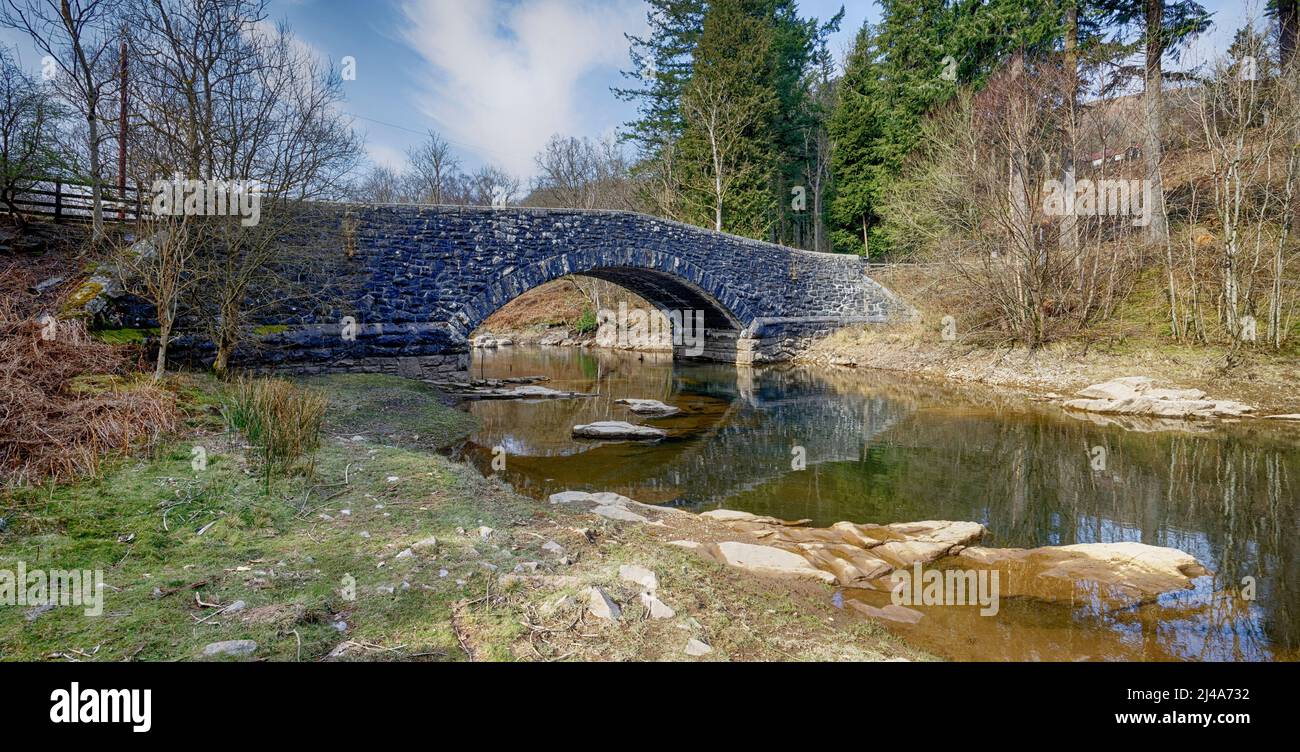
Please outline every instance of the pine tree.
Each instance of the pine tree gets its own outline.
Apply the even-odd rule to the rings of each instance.
[[[625,137],[637,144],[643,158],[655,155],[667,144],[671,144],[679,138],[683,129],[681,98],[691,74],[692,57],[701,32],[706,6],[705,0],[647,0],[650,6],[646,19],[651,32],[645,37],[628,36],[632,70],[621,72],[624,77],[640,84],[631,88],[617,88],[612,91],[618,99],[638,103],[639,118],[625,125]]]
[[[841,102],[831,123],[835,147],[836,196],[831,209],[837,225],[835,235],[839,248],[867,254],[876,239],[884,241],[876,226],[878,222],[874,207],[910,152],[918,146],[921,119],[932,107],[952,95],[956,85],[956,59],[945,54],[944,39],[952,18],[943,0],[881,0],[882,20],[878,28],[862,30],[841,83]]]
[[[837,88],[837,104],[828,126],[833,146],[832,163],[835,185],[831,205],[832,220],[836,228],[831,240],[837,249],[856,249],[864,255],[870,255],[870,226],[875,217],[873,210],[874,200],[870,189],[874,165],[873,148],[879,136],[880,98],[879,92],[880,52],[869,24],[863,26],[845,63],[845,71]]]

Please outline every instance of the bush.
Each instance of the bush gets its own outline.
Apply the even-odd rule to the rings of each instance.
[[[327,400],[321,393],[280,379],[265,379],[240,377],[231,384],[223,398],[223,417],[229,426],[243,433],[258,450],[268,486],[272,473],[288,474],[299,471],[309,473],[314,470],[314,454],[319,445]]]
[[[575,322],[574,327],[578,334],[585,334],[593,332],[598,328],[598,324],[596,314],[591,307],[585,307],[579,319]]]

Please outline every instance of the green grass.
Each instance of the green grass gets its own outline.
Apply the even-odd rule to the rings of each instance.
[[[486,574],[479,561],[492,561],[508,572],[518,556],[456,532],[484,525],[503,528],[535,511],[470,470],[437,456],[349,442],[324,447],[318,454],[318,484],[277,480],[269,497],[237,456],[208,446],[208,465],[201,473],[191,468],[191,445],[173,443],[153,459],[123,461],[99,482],[21,494],[0,554],[0,568],[13,570],[21,559],[28,568],[103,569],[107,585],[103,616],[87,617],[75,606],[54,609],[29,622],[23,608],[0,608],[0,658],[38,660],[57,652],[95,651],[96,660],[165,660],[195,658],[207,642],[251,638],[259,643],[258,657],[280,661],[301,658],[318,659],[345,638],[330,625],[341,619],[349,623],[348,639],[377,644],[407,646],[388,657],[427,653],[454,659],[462,657],[447,619],[454,602],[483,590]],[[398,550],[430,535],[439,537],[441,562],[394,560]],[[244,613],[197,622],[214,611],[197,605],[196,595],[207,603],[247,602]],[[349,602],[341,595],[345,574],[355,578],[357,599]],[[400,587],[403,581],[411,586],[392,595],[379,593],[380,586]],[[450,577],[438,577],[442,566],[454,570]],[[180,590],[158,598],[154,591]]]
[[[316,452],[316,478],[274,478],[267,495],[242,438],[230,433],[210,433],[165,445],[150,456],[115,461],[97,481],[53,488],[23,490],[0,502],[0,515],[10,523],[0,538],[0,569],[14,570],[21,559],[28,569],[103,569],[106,585],[103,617],[87,617],[78,606],[56,608],[29,622],[24,607],[0,608],[0,659],[40,660],[56,653],[94,652],[95,660],[165,660],[194,658],[209,641],[251,638],[259,643],[258,657],[275,660],[318,659],[344,639],[407,647],[381,657],[463,658],[447,622],[453,603],[482,589],[487,571],[479,561],[492,561],[508,572],[519,555],[457,533],[457,528],[505,527],[536,512],[533,503],[514,496],[469,468],[429,453],[348,440],[331,440]],[[180,390],[199,414],[192,424],[209,431],[216,422],[209,413],[219,387],[213,379],[192,379]],[[432,535],[440,539],[439,562],[392,559],[400,548]],[[197,622],[214,611],[197,605],[196,595],[207,603],[246,602],[243,613]],[[357,600],[348,602],[341,594],[345,574],[356,579]],[[205,448],[207,467],[197,471],[191,463],[195,445]],[[387,596],[376,589],[406,581],[410,587]],[[359,382],[345,377],[336,393],[351,393]],[[398,379],[366,378],[368,385],[392,387]],[[424,414],[457,412],[434,401]],[[340,619],[351,625],[345,636],[331,625]],[[443,425],[464,425],[452,416],[441,415]]]
[[[96,339],[107,344],[119,345],[142,344],[150,337],[158,335],[158,329],[120,328],[122,329],[109,329],[92,331],[91,335]]]
[[[241,378],[225,386],[222,401],[222,414],[229,426],[240,431],[258,451],[269,490],[269,478],[276,472],[287,474],[295,472],[310,474],[314,467],[315,453],[320,444],[322,426],[328,402],[324,395],[313,389],[279,379]]]
[[[595,312],[590,306],[583,309],[582,314],[573,325],[576,332],[580,334],[584,334],[596,331],[598,327],[597,317]]]
[[[59,607],[30,618],[25,607],[0,607],[0,660],[196,660],[211,641],[256,640],[258,660],[320,660],[340,646],[351,645],[346,660],[467,660],[466,644],[478,660],[559,659],[570,660],[681,659],[689,636],[706,637],[716,650],[708,659],[857,659],[902,654],[923,658],[877,628],[840,624],[824,587],[810,601],[657,540],[649,528],[617,525],[522,497],[499,483],[437,454],[433,447],[462,438],[476,423],[423,385],[383,376],[329,376],[309,380],[330,398],[327,435],[315,453],[315,475],[274,477],[267,493],[253,451],[217,414],[223,385],[212,377],[184,377],[170,383],[191,411],[186,432],[148,455],[111,461],[99,480],[51,488],[27,488],[0,499],[0,514],[9,524],[0,535],[0,569],[99,569],[105,573],[103,616],[86,616],[78,606]],[[636,589],[618,579],[618,564],[637,562],[659,572],[663,596],[679,614],[673,621],[648,621],[639,612]],[[625,617],[618,625],[578,620],[590,585],[605,587],[625,606]],[[529,629],[547,604],[567,593],[579,602],[577,608],[542,618],[549,630],[541,643]],[[437,548],[399,559],[397,554],[434,535]],[[509,574],[524,562],[536,562],[537,575],[523,579]],[[564,545],[566,560],[541,550],[549,539]],[[237,614],[217,615],[217,609],[240,600],[247,606]],[[195,446],[204,448],[206,467],[192,465]],[[495,530],[485,539],[477,533],[481,525]],[[405,445],[382,438],[388,430]]]

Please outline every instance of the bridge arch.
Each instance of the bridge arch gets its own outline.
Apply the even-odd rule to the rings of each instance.
[[[719,278],[686,259],[667,253],[651,251],[592,249],[557,254],[538,262],[515,267],[489,283],[454,315],[453,322],[465,339],[497,310],[524,293],[541,285],[568,275],[587,276],[611,282],[635,293],[659,309],[704,311],[706,329],[710,331],[741,331],[756,318],[747,303]]]

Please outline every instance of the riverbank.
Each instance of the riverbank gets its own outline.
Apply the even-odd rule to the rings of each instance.
[[[505,485],[436,453],[474,430],[473,418],[447,406],[443,395],[420,384],[388,377],[339,375],[309,381],[330,397],[325,439],[315,456],[315,476],[273,481],[268,493],[243,438],[227,431],[217,414],[218,384],[209,378],[180,376],[172,384],[186,411],[185,427],[147,455],[111,461],[97,481],[13,492],[3,500],[0,569],[103,570],[103,614],[89,617],[78,606],[0,608],[0,660],[208,660],[847,660],[926,659],[875,623],[835,608],[828,585],[805,582],[775,589],[768,580],[725,567],[663,542],[704,524],[692,515],[676,515],[662,525],[629,524],[519,496]],[[655,618],[638,597],[644,587],[620,576],[620,568],[635,565],[656,574],[656,597],[675,612],[671,618]],[[615,622],[591,611],[591,588],[599,588],[621,612]],[[205,463],[194,463],[200,446]]]
[[[1263,351],[1227,351],[1217,348],[1149,344],[1105,347],[1062,342],[1032,351],[1020,347],[995,349],[942,340],[939,331],[919,324],[887,327],[862,326],[846,328],[814,344],[797,362],[842,368],[864,368],[903,373],[920,378],[982,384],[1060,402],[1088,386],[1127,376],[1150,376],[1158,385],[1203,390],[1216,399],[1232,399],[1255,406],[1261,414],[1300,412],[1300,370],[1290,355],[1275,356]]]

